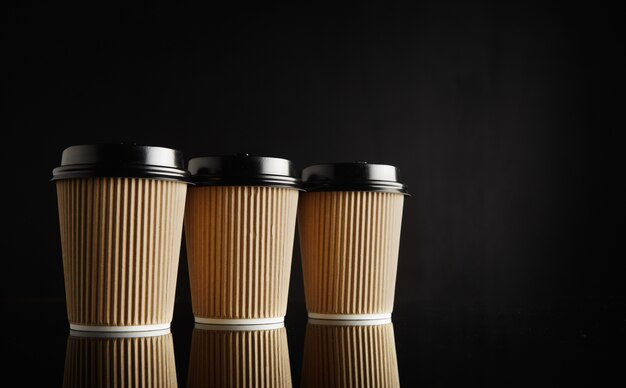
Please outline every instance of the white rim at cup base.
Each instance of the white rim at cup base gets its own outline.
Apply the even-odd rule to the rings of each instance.
[[[70,330],[70,336],[74,337],[95,338],[110,338],[114,339],[119,338],[138,338],[155,337],[170,334],[170,329],[156,330],[145,331],[123,332],[103,332],[105,331],[95,332]]]
[[[258,325],[269,324],[284,323],[284,317],[261,318],[239,319],[221,319],[209,318],[195,317],[195,323],[203,324],[208,325]]]
[[[159,331],[163,331],[167,330],[169,333],[170,327],[170,323],[165,324],[145,325],[123,326],[108,326],[86,325],[82,325],[70,323],[70,330],[77,332],[100,333],[115,333],[119,335],[126,333],[131,333]]]
[[[352,320],[356,321],[379,320],[391,320],[391,313],[375,314],[329,314],[313,313],[309,312],[307,316],[311,319],[324,320],[329,320],[348,321]]]
[[[379,319],[357,320],[342,320],[332,319],[334,320],[326,319],[319,319],[309,318],[308,323],[316,325],[325,326],[373,326],[389,324],[392,322],[390,318]]]
[[[194,328],[199,330],[216,331],[255,331],[270,330],[279,329],[284,327],[284,321],[279,323],[263,324],[253,325],[255,324],[239,325],[234,325],[218,324],[220,325],[211,324],[195,323]]]

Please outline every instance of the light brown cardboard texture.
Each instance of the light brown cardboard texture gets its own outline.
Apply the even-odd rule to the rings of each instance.
[[[299,207],[298,223],[307,309],[309,313],[336,315],[360,315],[391,314],[393,307],[400,235],[404,196],[400,194],[379,192],[309,192],[301,195]]]
[[[174,181],[133,178],[84,178],[56,181],[57,188],[68,317],[71,324],[91,326],[127,326],[168,324],[172,321],[187,184]]]
[[[219,319],[223,320],[238,319],[283,318],[286,313],[298,196],[298,190],[284,188],[245,186],[208,186],[190,188],[185,218],[185,230],[193,311],[196,318]]]

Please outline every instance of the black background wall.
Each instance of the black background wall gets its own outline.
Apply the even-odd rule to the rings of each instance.
[[[62,299],[64,295],[55,188],[47,182],[65,146],[98,142],[131,142],[180,148],[187,158],[209,154],[250,153],[291,158],[300,167],[319,162],[360,160],[398,165],[413,195],[406,201],[398,276],[396,310],[409,310],[418,305],[475,306],[536,306],[571,301],[624,300],[623,277],[617,258],[623,255],[621,232],[624,218],[615,185],[624,174],[617,168],[621,145],[617,140],[618,53],[624,48],[617,38],[617,13],[601,5],[513,2],[458,2],[418,1],[410,7],[381,3],[340,6],[321,6],[205,9],[133,6],[104,8],[28,2],[2,12],[3,99],[2,112],[3,218],[5,225],[0,288],[3,300]],[[290,309],[304,310],[299,251],[295,246]],[[183,250],[177,300],[182,303],[190,301]]]

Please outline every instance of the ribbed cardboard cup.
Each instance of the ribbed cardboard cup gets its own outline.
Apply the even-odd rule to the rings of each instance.
[[[390,318],[393,308],[404,197],[406,193],[403,185],[398,188],[375,185],[372,180],[353,185],[339,184],[329,178],[325,184],[315,185],[312,181],[310,168],[303,171],[303,181],[306,192],[300,196],[298,221],[306,303],[309,317],[319,319],[361,320]],[[349,164],[346,179],[358,175],[363,166]],[[397,174],[393,166],[373,165],[364,165],[370,168],[385,167]],[[314,175],[319,179],[321,173]],[[334,165],[322,165],[338,168]],[[357,171],[350,173],[350,169]]]
[[[124,332],[168,329],[172,319],[187,186],[184,170],[172,168],[168,171],[150,171],[156,166],[130,165],[122,164],[138,154],[151,158],[151,164],[159,161],[154,154],[178,152],[158,147],[148,147],[116,145],[112,146],[77,146],[68,148],[64,153],[63,165],[54,171],[57,191],[68,319],[72,330]],[[90,158],[100,158],[91,164],[81,163]],[[129,177],[117,176],[125,173],[138,176]],[[116,165],[111,166],[110,159],[116,160]],[[180,175],[162,175],[167,173]]]
[[[130,387],[177,387],[177,381],[173,342],[171,333],[157,336],[122,338],[108,337],[93,337],[69,335],[67,342],[63,387],[67,388],[100,387],[117,387],[121,388]]]
[[[330,321],[318,321],[310,320],[307,325],[304,349],[301,382],[301,387],[400,387],[394,336],[393,327],[390,322],[376,325],[344,325]]]
[[[193,313],[196,322],[207,324],[268,324],[282,322],[286,313],[299,190],[289,172],[290,162],[283,159],[251,157],[243,156],[195,158],[189,162],[189,168],[196,186],[189,188],[185,218],[185,232]],[[259,173],[270,161],[272,166],[287,166],[285,172],[274,171]],[[213,171],[212,180],[207,177],[206,170],[219,162],[220,170]],[[246,177],[229,175],[249,168]],[[292,179],[282,183],[280,179]]]
[[[262,387],[275,388],[292,387],[286,330],[282,323],[270,325],[250,325],[240,326],[196,324],[192,337],[188,376],[188,387]]]

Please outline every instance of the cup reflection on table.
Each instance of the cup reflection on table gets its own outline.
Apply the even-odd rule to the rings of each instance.
[[[301,387],[400,387],[393,327],[389,319],[376,322],[370,321],[338,321],[309,319],[307,325],[304,350]]]
[[[292,387],[291,374],[286,331],[283,323],[262,325],[214,325],[196,324],[193,330],[188,375],[188,387]]]
[[[167,329],[162,331],[123,333],[94,333],[71,331],[67,341],[67,345],[63,386],[68,387],[178,387],[177,380],[172,336]]]

